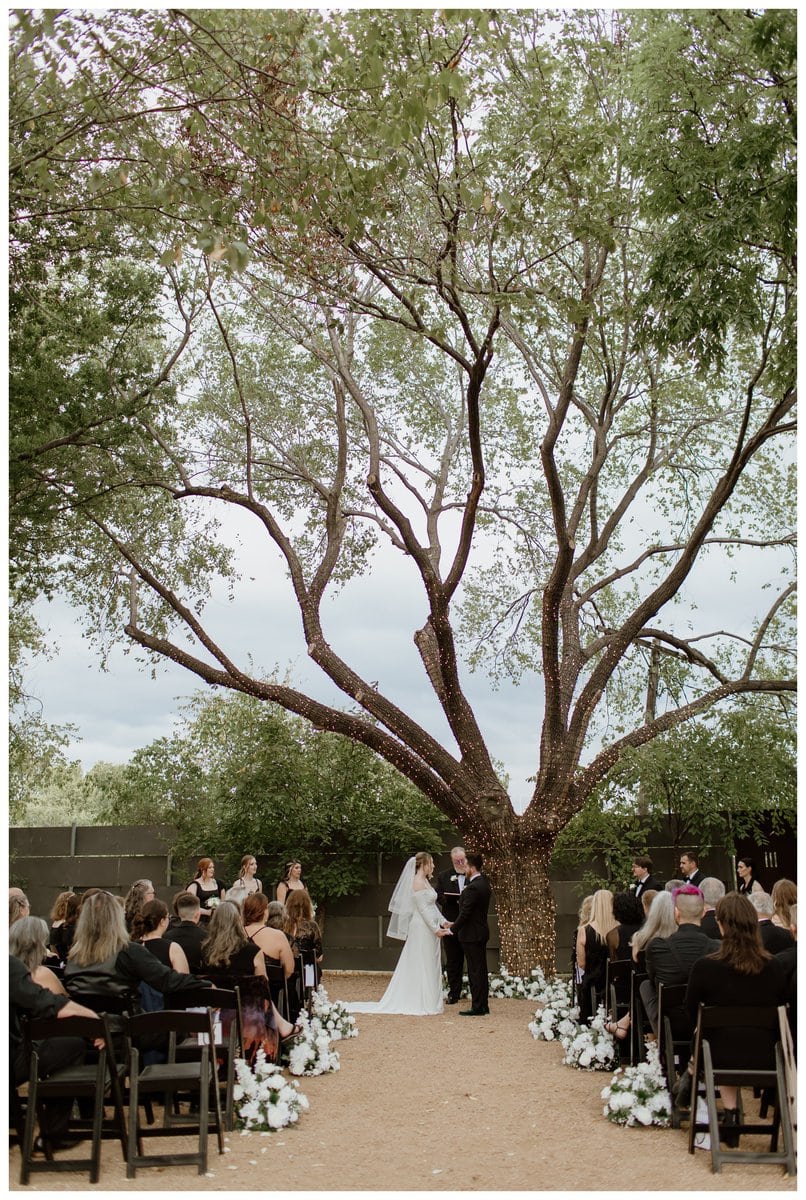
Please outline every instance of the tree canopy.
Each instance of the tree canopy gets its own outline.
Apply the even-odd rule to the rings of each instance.
[[[795,14],[789,11],[392,10],[370,13],[233,10],[18,12],[11,39],[13,280],[24,296],[12,323],[14,336],[48,362],[44,331],[57,294],[69,305],[98,295],[98,324],[83,347],[71,336],[13,449],[20,528],[43,519],[58,574],[105,638],[126,637],[148,656],[172,658],[205,681],[270,701],[374,750],[417,786],[489,859],[509,966],[551,957],[553,906],[545,872],[554,838],[623,755],[731,696],[792,691],[793,589]],[[223,515],[232,507],[249,515],[286,571],[311,659],[346,698],[342,709],[235,661],[204,615],[212,579],[235,569]],[[422,624],[411,632],[423,675],[450,733],[442,740],[396,701],[391,681],[364,679],[328,638],[326,601],[345,580],[371,571],[381,542],[396,550],[422,587]],[[532,802],[516,815],[464,686],[467,661],[517,677],[527,666],[541,671],[543,694]],[[707,571],[724,589],[734,563],[746,586],[738,621],[700,628],[686,593]],[[522,892],[504,878],[513,856],[524,861]],[[643,701],[651,655],[659,664],[651,709]]]

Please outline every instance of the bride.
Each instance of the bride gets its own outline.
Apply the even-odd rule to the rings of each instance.
[[[443,1011],[440,937],[450,936],[448,924],[436,906],[436,892],[429,882],[434,870],[433,859],[427,852],[421,852],[407,861],[388,906],[392,913],[387,936],[406,941],[391,980],[380,1002],[350,1003],[346,1006],[350,1012],[413,1015],[433,1015]]]

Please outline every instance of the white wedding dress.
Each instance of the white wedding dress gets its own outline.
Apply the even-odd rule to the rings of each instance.
[[[391,980],[380,1002],[350,1002],[346,1006],[351,1013],[372,1013],[410,1015],[434,1015],[443,1012],[440,938],[435,935],[445,919],[435,904],[437,893],[432,887],[413,892],[413,907],[406,940]]]

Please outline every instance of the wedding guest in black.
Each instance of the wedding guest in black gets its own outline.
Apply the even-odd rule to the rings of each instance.
[[[653,861],[647,856],[637,856],[633,859],[632,872],[634,879],[631,889],[636,897],[640,898],[644,892],[649,890],[660,891],[663,887],[662,881],[652,874],[653,868]]]
[[[703,897],[699,889],[688,884],[673,894],[674,914],[677,927],[671,936],[653,938],[646,948],[646,968],[649,978],[640,985],[640,996],[654,1033],[658,1037],[658,984],[687,984],[694,963],[704,955],[715,952],[719,947],[719,943],[705,935],[700,926],[703,910]]]
[[[131,932],[132,940],[139,942],[165,966],[183,974],[188,974],[190,969],[187,957],[181,945],[174,940],[166,937],[169,921],[169,912],[166,904],[162,900],[155,899],[146,902],[135,916]]]
[[[202,949],[205,974],[217,985],[229,987],[233,978],[253,976],[268,981],[263,951],[250,940],[245,932],[239,908],[234,902],[224,901],[213,912],[210,920],[209,935]],[[259,1048],[263,1049],[269,1061],[277,1061],[280,1042],[284,1042],[297,1035],[302,1030],[284,1019],[271,1001],[257,1002],[257,991],[251,996],[246,992],[242,992],[242,1017],[244,1029],[244,1040],[249,1044],[245,1056],[252,1063]]]
[[[48,925],[42,918],[30,916],[18,919],[9,929],[8,942],[9,952],[25,964],[30,973],[34,983],[49,990],[58,995],[66,995],[66,991],[58,978],[46,963],[48,952]]]
[[[797,903],[797,885],[792,881],[782,877],[774,884],[771,892],[774,908],[772,923],[784,929],[790,929],[790,908]]]
[[[29,1079],[30,1063],[22,1032],[21,1020],[23,1015],[32,1018],[70,1017],[75,1016],[95,1018],[96,1014],[70,998],[66,994],[58,995],[34,982],[26,965],[13,955],[9,955],[9,969],[8,986],[10,1030],[10,1074],[12,1086],[18,1087]],[[89,1044],[82,1038],[66,1037],[36,1042],[41,1074],[46,1077],[61,1069],[83,1062]],[[44,1105],[46,1116],[45,1120],[51,1146],[55,1149],[71,1147],[75,1142],[65,1138],[74,1101],[69,1097],[64,1099],[48,1099]]]
[[[774,924],[772,920],[774,909],[773,897],[764,891],[749,893],[748,898],[756,911],[761,939],[765,949],[774,954],[791,946],[793,941],[792,936],[788,929],[784,929]]]
[[[726,895],[717,903],[716,918],[722,931],[722,941],[718,950],[699,959],[692,966],[685,1001],[692,1023],[696,1024],[699,1003],[709,1006],[777,1006],[786,1003],[786,977],[782,963],[763,948],[755,910],[746,896],[734,892]],[[717,1028],[708,1032],[714,1066],[727,1067],[767,1068],[774,1063],[774,1048],[778,1033],[752,1028],[724,1031]],[[719,1083],[725,1112],[724,1125],[737,1123],[737,1087]],[[737,1144],[728,1129],[727,1144]]]
[[[63,931],[71,899],[76,901],[72,912],[77,912],[77,898],[75,892],[69,890],[61,892],[57,897],[50,912],[50,924],[48,944],[54,954],[63,962],[66,957],[66,953],[69,948],[69,942],[65,947]]]
[[[699,868],[699,854],[691,849],[680,854],[679,866],[684,883],[699,887],[704,874]]]
[[[132,884],[125,898],[124,905],[125,924],[131,935],[135,918],[145,904],[155,898],[155,890],[152,882],[147,879],[139,879]]]
[[[797,1048],[797,904],[792,904],[789,911],[790,924],[789,928],[793,938],[792,946],[777,952],[776,957],[784,968],[786,980],[786,994],[788,1009],[788,1019],[795,1049]]]
[[[288,938],[295,960],[295,984],[289,991],[291,1010],[290,1016],[295,1020],[304,1000],[307,985],[304,970],[306,964],[309,968],[313,965],[313,986],[318,985],[323,954],[321,931],[313,916],[313,906],[307,890],[291,889],[287,895],[284,931]]]
[[[491,897],[491,888],[488,880],[482,873],[483,859],[479,853],[468,853],[466,857],[466,883],[461,895],[457,919],[451,926],[451,935],[459,938],[463,945],[467,965],[471,999],[471,1008],[460,1011],[460,1015],[487,1015],[489,1011],[489,982],[486,953],[489,936],[488,914]]]
[[[594,1014],[596,1006],[604,989],[606,968],[608,956],[607,935],[618,925],[613,913],[613,895],[608,889],[599,889],[594,893],[590,920],[577,931],[576,956],[581,975],[578,991],[581,1024],[587,1022]],[[595,996],[591,995],[591,988],[595,989]]]
[[[439,873],[436,880],[437,904],[447,921],[454,922],[458,916],[461,894],[466,882],[466,865],[465,849],[459,845],[450,851],[452,866]],[[455,936],[442,937],[442,945],[445,955],[448,992],[446,1003],[451,1005],[459,1002],[462,988],[465,956],[462,944]]]
[[[169,924],[164,936],[167,941],[177,943],[185,953],[189,970],[198,974],[202,964],[202,947],[208,935],[208,929],[200,925],[200,904],[197,896],[193,892],[182,891],[173,898],[173,907],[178,919],[177,923]]]
[[[721,934],[716,920],[715,909],[718,902],[725,894],[725,886],[722,881],[714,877],[705,877],[699,885],[704,901],[704,909],[701,924],[702,931],[709,937],[717,941],[721,940]]]
[[[99,994],[126,997],[133,1003],[134,1011],[140,1009],[139,982],[145,982],[163,995],[207,985],[193,975],[178,972],[164,965],[140,943],[131,941],[125,925],[124,912],[113,896],[106,892],[98,891],[83,902],[64,974],[64,982],[69,994],[79,999],[84,995]]]
[[[737,890],[740,894],[749,894],[764,891],[763,886],[755,874],[755,865],[753,859],[745,855],[737,860],[736,870],[738,879]]]
[[[610,960],[631,959],[631,941],[633,936],[644,923],[645,914],[641,900],[631,891],[615,893],[613,900],[613,915],[618,924],[608,932],[606,939]]]
[[[215,863],[208,857],[204,857],[199,860],[197,867],[197,876],[188,884],[186,889],[198,898],[200,905],[200,916],[203,923],[209,921],[212,911],[222,900],[226,891],[226,886],[215,879]]]
[[[669,937],[675,932],[677,927],[674,915],[674,902],[671,894],[665,890],[652,893],[653,897],[643,924],[633,936],[631,944],[631,953],[638,972],[645,972],[646,968],[645,964],[646,948],[653,939],[659,937]],[[647,893],[641,898],[644,903]]]
[[[260,891],[246,897],[242,909],[242,919],[245,933],[251,942],[263,952],[265,961],[267,967],[282,967],[286,981],[294,974],[295,962],[288,938],[282,930],[271,928],[266,924],[269,905],[268,898]],[[278,983],[272,986],[272,998],[277,1002],[282,985]]]

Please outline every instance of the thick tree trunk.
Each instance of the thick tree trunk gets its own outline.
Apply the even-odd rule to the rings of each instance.
[[[500,961],[512,975],[527,976],[538,965],[549,979],[556,974],[556,906],[549,878],[549,866],[554,839],[550,834],[540,833],[529,839],[524,839],[505,847],[488,847],[484,853],[484,872],[492,884],[500,938]]]

